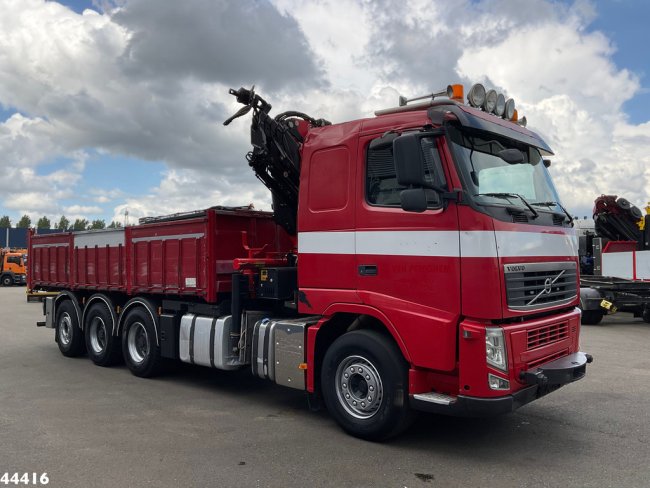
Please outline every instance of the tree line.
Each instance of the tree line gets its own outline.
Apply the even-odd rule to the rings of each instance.
[[[64,231],[74,230],[75,231],[99,229],[112,228],[122,228],[122,223],[113,220],[108,226],[103,218],[90,221],[86,219],[76,219],[72,224],[69,219],[62,215],[58,222],[52,227],[50,219],[44,216],[39,219],[36,224],[36,229],[54,229]],[[27,215],[23,215],[20,220],[16,223],[15,228],[27,228],[32,227],[32,219]],[[13,226],[9,216],[5,215],[0,218],[0,228],[9,228]]]

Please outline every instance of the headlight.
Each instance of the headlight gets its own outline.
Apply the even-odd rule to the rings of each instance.
[[[507,371],[508,370],[506,349],[503,329],[498,327],[488,327],[486,330],[486,359],[488,364],[503,371]]]

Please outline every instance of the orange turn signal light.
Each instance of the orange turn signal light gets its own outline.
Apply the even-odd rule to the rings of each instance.
[[[459,84],[452,84],[454,85],[449,85],[451,93],[450,98],[457,101],[463,102],[464,98],[464,89],[463,85]]]

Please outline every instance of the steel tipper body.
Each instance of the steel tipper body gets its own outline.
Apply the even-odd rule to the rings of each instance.
[[[458,87],[447,88],[448,101],[433,93],[429,102],[380,111],[376,117],[334,125],[292,110],[270,117],[271,106],[251,90],[230,91],[245,106],[227,122],[252,111],[251,138],[253,149],[246,157],[256,176],[271,190],[274,215],[221,210],[159,219],[115,233],[68,234],[31,238],[34,266],[30,274],[31,287],[62,293],[45,301],[46,323],[55,328],[58,343],[64,355],[78,355],[86,348],[95,364],[106,366],[115,360],[120,349],[127,365],[138,377],[155,375],[163,357],[226,370],[249,367],[253,375],[308,392],[315,405],[322,399],[331,414],[348,433],[375,441],[399,433],[409,425],[414,409],[457,415],[489,415],[507,412],[584,376],[590,357],[579,351],[578,269],[577,246],[571,219],[561,205],[542,157],[552,152],[540,138],[517,123],[513,103],[490,91],[479,101],[477,85],[469,92],[471,107],[464,105]]]

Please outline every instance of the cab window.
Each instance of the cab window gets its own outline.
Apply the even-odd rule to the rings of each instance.
[[[366,199],[369,204],[379,206],[400,207],[400,192],[408,188],[398,184],[393,156],[392,144],[373,146],[368,147],[366,162]],[[439,154],[437,149],[435,137],[421,138],[421,145],[426,164],[425,177],[428,182],[446,188],[446,183]],[[434,190],[426,190],[429,197],[429,208],[440,208],[440,200]]]

